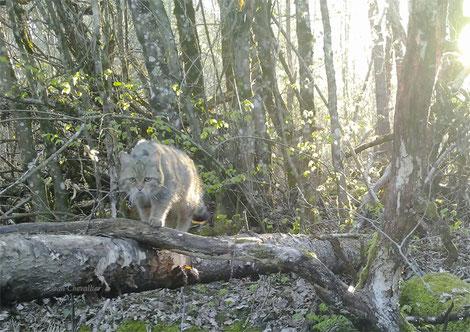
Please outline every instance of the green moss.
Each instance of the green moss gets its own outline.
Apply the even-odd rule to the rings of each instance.
[[[152,332],[178,332],[180,331],[180,327],[178,324],[170,325],[165,325],[161,323],[158,324],[152,328]]]
[[[226,318],[226,316],[224,312],[219,312],[215,317],[215,321],[216,321],[218,325],[223,326],[223,324]]]
[[[404,332],[417,332],[417,329],[411,324],[410,323],[405,321],[403,325],[401,326],[401,330]]]
[[[343,316],[339,315],[321,314],[318,315],[313,313],[308,313],[305,317],[307,321],[314,331],[320,331],[325,332],[334,330],[348,332],[356,332],[358,331],[348,319]]]
[[[78,331],[79,332],[90,332],[92,331],[91,328],[85,325],[83,325],[83,327],[82,325]]]
[[[208,226],[203,226],[205,227],[202,227],[199,233],[199,235],[204,236],[214,236],[215,234],[215,233],[212,228]]]
[[[378,233],[374,233],[374,234],[370,242],[370,245],[368,251],[367,262],[364,268],[361,270],[358,282],[356,288],[361,288],[364,284],[368,277],[372,263],[376,256],[377,252],[377,244],[379,240],[379,238]]]
[[[115,331],[118,332],[147,332],[147,325],[145,322],[141,321],[129,320],[127,320],[123,322],[123,324]]]
[[[431,203],[427,204],[425,211],[425,216],[432,222],[436,222],[440,216],[439,215],[438,207],[436,203],[434,202],[429,202]]]
[[[419,278],[415,277],[405,282],[402,291],[399,301],[402,313],[409,315],[424,317],[435,316],[442,314],[450,305],[453,297],[454,301],[454,307],[452,312],[457,312],[462,310],[464,306],[470,305],[470,285],[453,275],[446,273],[437,273],[424,276],[423,279],[434,294],[428,291],[425,286]],[[462,332],[470,331],[470,318],[463,321],[450,322],[447,331]],[[442,325],[429,326],[428,331],[442,331]]]

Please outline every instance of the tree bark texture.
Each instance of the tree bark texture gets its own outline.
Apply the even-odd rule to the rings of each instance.
[[[376,0],[370,2],[369,7],[369,18],[372,34],[373,44],[372,59],[374,67],[375,89],[376,113],[377,118],[375,127],[376,135],[381,136],[390,133],[389,108],[389,91],[387,85],[387,73],[385,59],[385,41],[383,36],[382,25],[383,20],[379,17],[378,2]]]
[[[262,90],[258,93],[263,93],[264,102],[275,127],[275,129],[282,141],[287,146],[294,146],[294,136],[293,127],[288,125],[292,120],[279,90],[276,72],[276,61],[277,57],[276,53],[277,45],[270,23],[271,12],[265,1],[255,1],[252,8],[254,20],[253,29],[254,37],[257,44],[257,53],[262,73],[262,80],[266,88],[265,92]],[[285,172],[287,177],[289,188],[295,188],[301,182],[297,165],[301,162],[297,162],[298,155],[290,154],[287,148],[283,148],[282,151]]]
[[[393,46],[393,50],[396,69],[397,76],[399,76],[402,70],[402,63],[404,55],[404,47],[407,39],[406,32],[403,27],[401,23],[400,11],[399,10],[400,5],[399,0],[387,0],[386,18],[387,24],[387,33],[390,39],[389,44]],[[390,57],[390,63],[392,60]]]
[[[386,233],[392,236],[397,242],[401,242],[415,226],[419,217],[413,207],[419,198],[426,172],[425,165],[427,153],[425,148],[427,120],[434,85],[440,64],[445,34],[445,25],[447,1],[443,0],[426,1],[422,0],[413,0],[411,6],[406,52],[397,92],[394,124],[394,133],[392,167],[392,186],[387,195],[388,199],[385,214],[385,220],[392,222],[386,222]]]
[[[180,89],[181,77],[178,55],[170,22],[163,4],[162,0],[128,0],[129,6],[131,11],[135,29],[139,42],[142,47],[145,64],[149,78],[150,106],[154,114],[167,114],[172,125],[179,128],[180,122],[176,106],[176,94],[172,87],[176,84],[178,85],[177,89]]]
[[[305,121],[303,131],[302,129],[303,138],[306,139],[311,135],[312,129],[308,130],[308,120],[311,120],[313,126],[315,113],[313,82],[310,79],[308,72],[312,70],[313,60],[313,53],[314,47],[313,43],[314,39],[312,32],[310,21],[310,17],[309,2],[306,0],[295,0],[296,12],[296,30],[299,56],[304,60],[299,62],[299,89],[301,98],[299,101],[300,106],[301,118]],[[308,116],[308,112],[312,112],[310,116]]]
[[[187,279],[178,267],[178,255],[159,249],[169,249],[201,258],[193,259],[193,267],[199,271],[199,283],[285,271],[295,271],[292,265],[307,259],[302,252],[315,253],[314,265],[325,271],[344,272],[348,266],[358,266],[361,246],[357,239],[340,239],[344,257],[348,262],[338,258],[337,253],[331,241],[315,239],[304,236],[269,234],[262,236],[237,237],[221,239],[202,237],[164,228],[156,229],[135,220],[119,219],[110,219],[88,222],[54,223],[35,223],[0,227],[0,302],[25,301],[44,297],[59,296],[74,290],[78,293],[94,287],[103,295],[112,296],[127,292],[135,292],[163,287],[176,288],[188,283],[195,283],[196,279]],[[314,275],[316,270],[309,270]],[[160,248],[155,250],[150,247]]]
[[[9,105],[13,111],[13,118],[18,118],[19,120],[15,122],[15,130],[18,141],[23,143],[18,144],[22,169],[28,169],[29,166],[33,167],[34,163],[38,161],[38,156],[35,147],[32,125],[31,113],[27,112],[25,113],[15,112],[17,109],[17,104],[10,100]],[[0,86],[1,92],[14,98],[18,98],[21,94],[16,76],[12,66],[5,41],[3,30],[0,30],[0,57],[7,61],[0,61]],[[38,172],[27,179],[27,187],[31,194],[33,207],[38,213],[37,220],[42,220],[49,215],[48,201],[43,179]],[[16,15],[13,2],[9,1],[7,2],[9,14],[16,22]]]
[[[349,202],[346,190],[346,181],[341,153],[341,127],[337,107],[337,90],[333,57],[333,53],[330,21],[329,14],[328,5],[326,0],[320,0],[320,4],[324,33],[324,47],[325,67],[327,79],[328,91],[328,108],[330,116],[332,141],[331,146],[332,161],[336,176],[338,195],[338,206],[340,216],[347,217],[349,213]]]
[[[199,98],[204,98],[204,80],[201,59],[201,54],[196,26],[195,11],[191,0],[175,0],[174,14],[176,19],[181,47],[182,55],[181,55],[184,71],[185,80],[189,95],[193,97],[195,102],[197,102]]]
[[[420,196],[426,171],[425,167],[426,157],[426,130],[428,114],[435,80],[438,72],[444,39],[447,0],[412,0],[410,6],[410,17],[408,25],[408,37],[402,71],[399,76],[394,123],[394,134],[391,175],[384,215],[383,233],[378,241],[370,275],[364,288],[372,295],[371,299],[376,305],[376,315],[379,326],[388,331],[403,331],[405,323],[397,308],[399,292],[398,284],[400,280],[406,252],[406,240],[421,218],[419,211]]]

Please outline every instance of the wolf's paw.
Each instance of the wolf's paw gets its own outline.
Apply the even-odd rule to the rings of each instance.
[[[149,224],[153,227],[158,228],[162,227],[162,223],[160,219],[156,218],[152,218],[149,220]]]

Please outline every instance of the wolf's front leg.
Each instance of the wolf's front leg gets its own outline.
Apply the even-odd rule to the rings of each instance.
[[[140,200],[134,203],[137,210],[141,221],[145,222],[149,222],[151,211],[150,203],[145,202],[145,201]]]
[[[150,219],[149,220],[150,225],[154,227],[161,227],[165,226],[165,224],[166,218],[171,207],[171,200],[169,199],[161,199],[157,200],[152,200],[151,203]]]

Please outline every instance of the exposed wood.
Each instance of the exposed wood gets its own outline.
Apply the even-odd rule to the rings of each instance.
[[[311,263],[321,271],[334,271],[338,273],[359,264],[360,245],[357,239],[339,239],[344,257],[348,260],[348,264],[335,256],[336,252],[329,240],[281,234],[269,234],[262,236],[236,237],[223,239],[203,237],[165,228],[156,229],[135,220],[121,219],[104,219],[99,220],[64,223],[33,223],[0,227],[0,292],[3,303],[67,294],[70,289],[85,290],[95,286],[104,295],[108,296],[163,287],[179,287],[186,283],[195,283],[195,279],[187,278],[176,265],[179,256],[165,251],[150,248],[168,249],[200,258],[193,260],[193,265],[199,272],[199,282],[209,282],[283,271],[299,272],[299,268],[291,266],[296,262],[311,261],[305,253],[310,252],[317,256]],[[323,279],[335,276],[330,272]],[[310,281],[316,279],[309,276]]]

